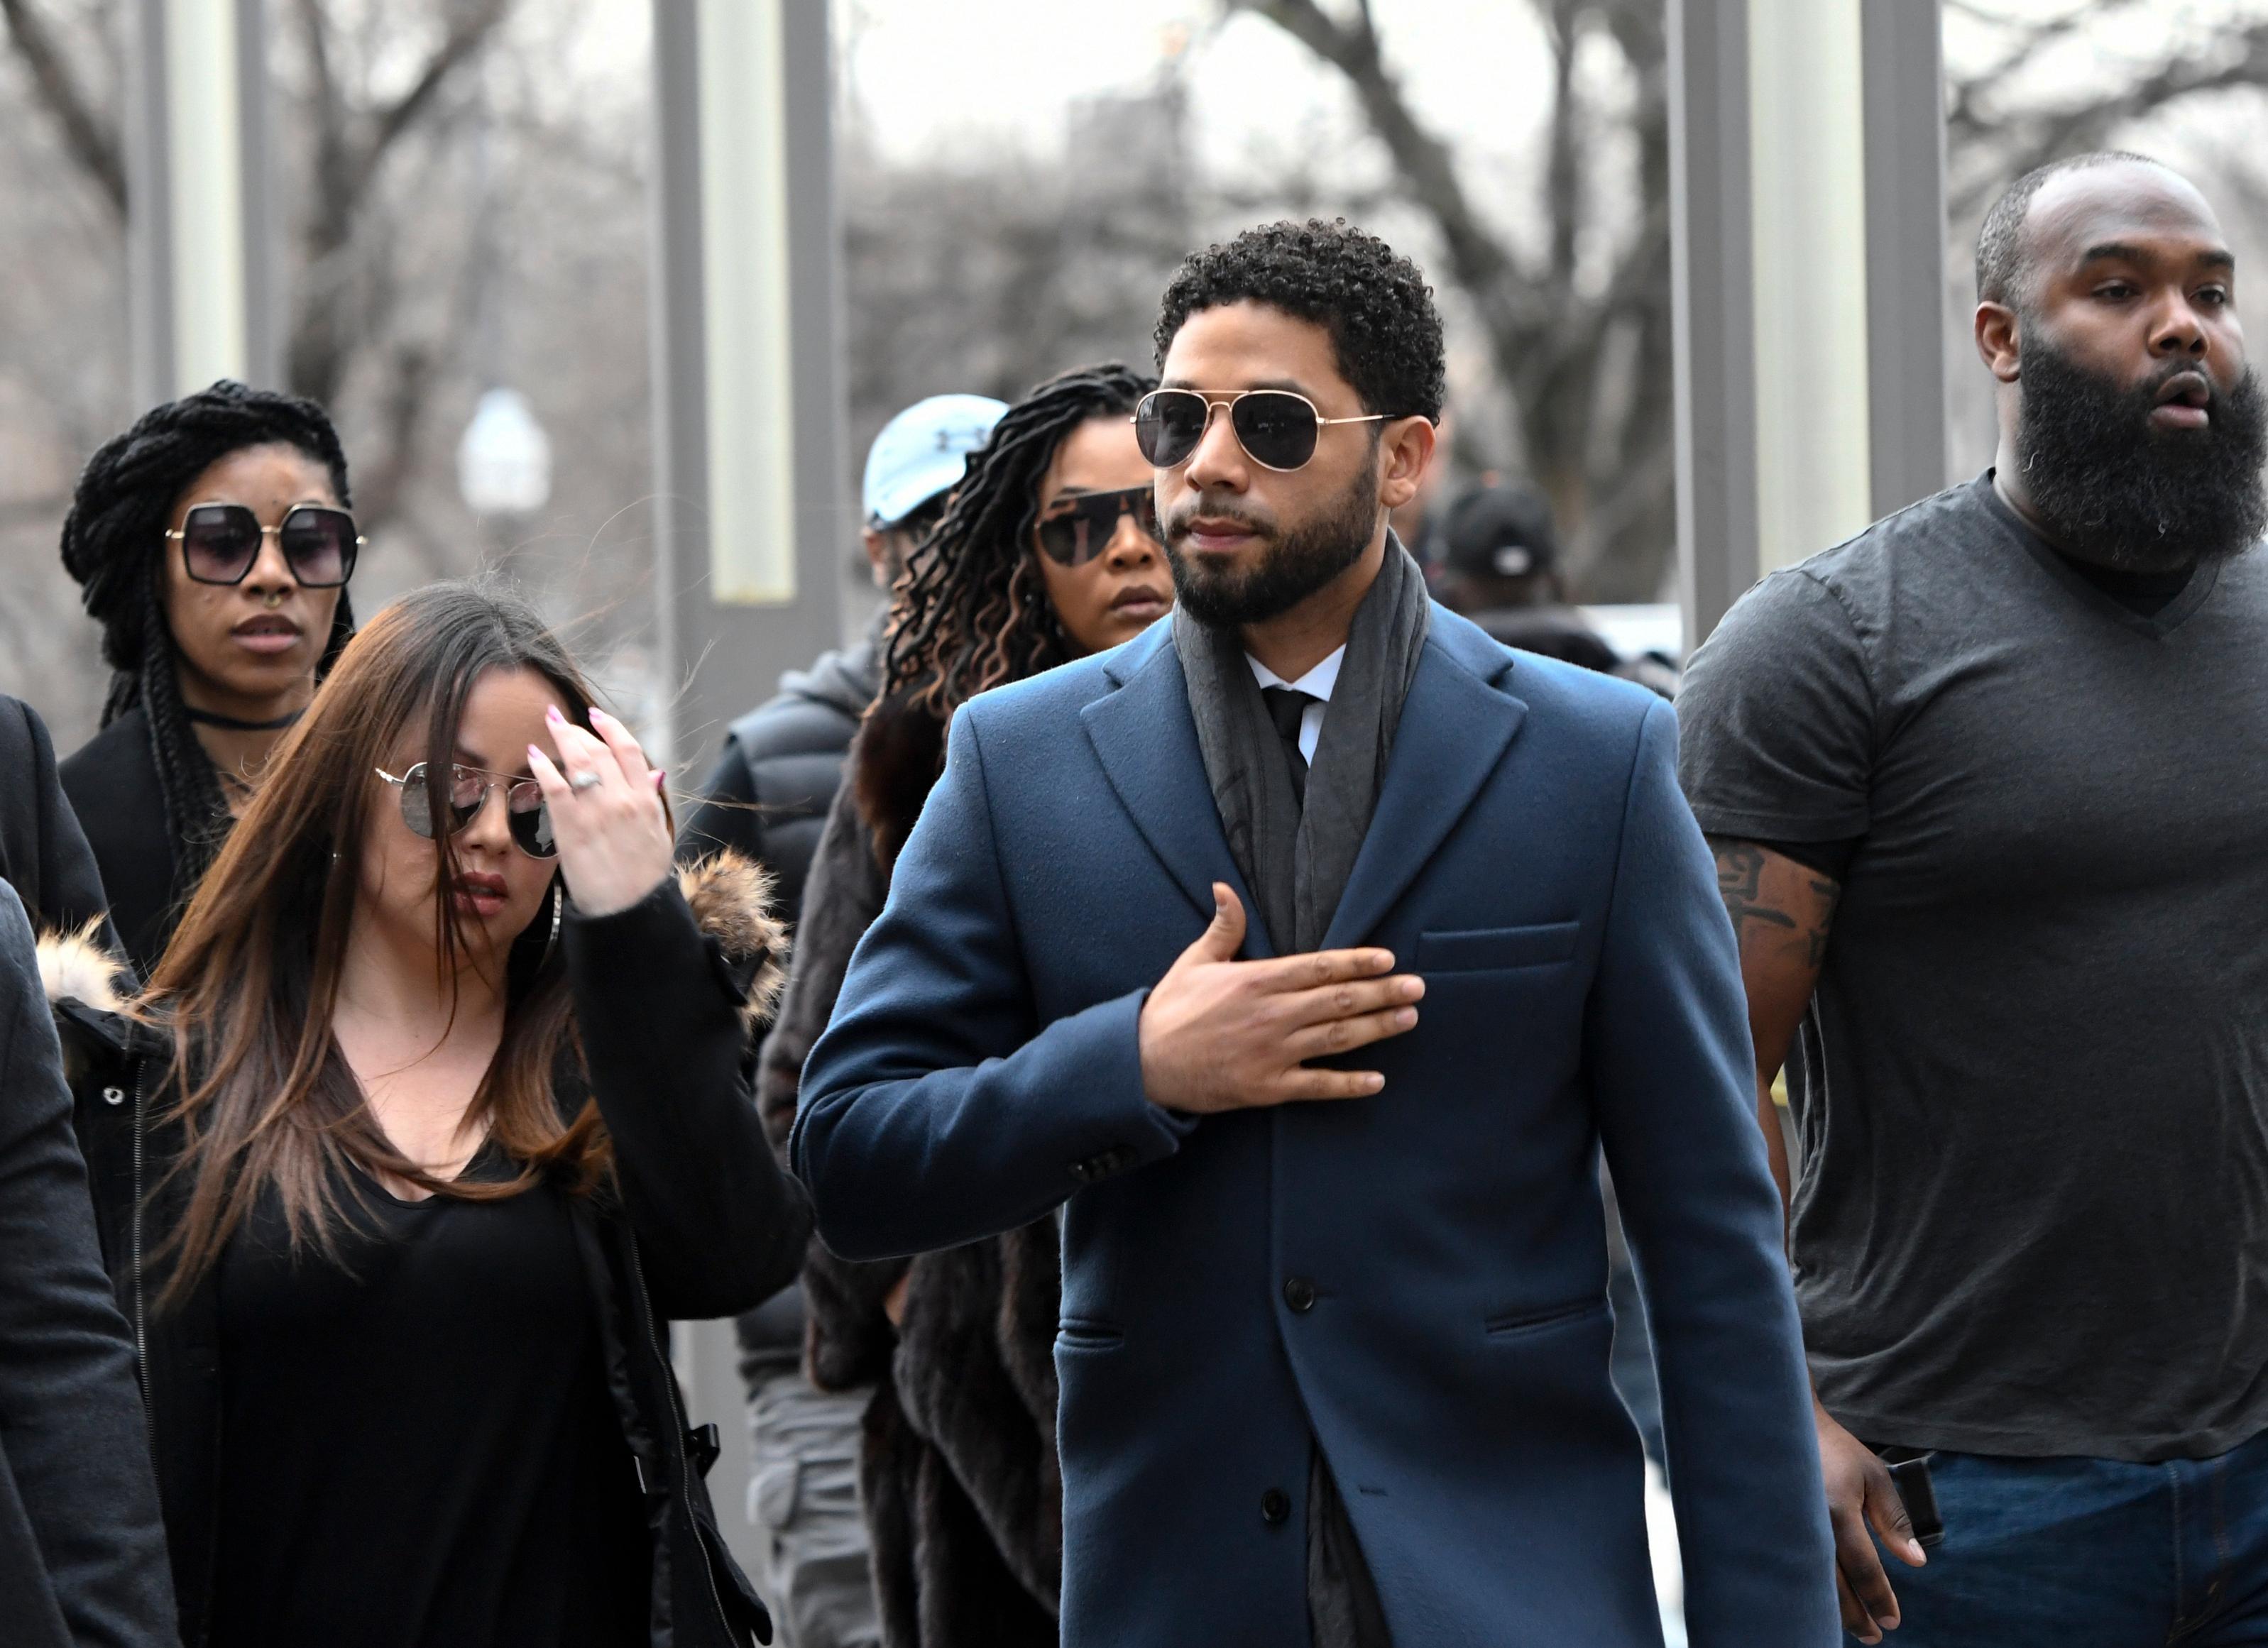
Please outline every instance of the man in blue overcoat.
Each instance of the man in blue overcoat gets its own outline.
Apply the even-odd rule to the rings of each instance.
[[[1123,648],[977,697],[954,720],[946,763],[806,1071],[792,1149],[833,1249],[872,1259],[966,1242],[1063,1208],[1064,1306],[1056,1350],[1064,1494],[1063,1639],[1080,1648],[1425,1648],[1658,1644],[1636,1433],[1611,1387],[1599,1151],[1613,1173],[1653,1315],[1691,1641],[1699,1648],[1828,1648],[1839,1640],[1834,1571],[1778,1201],[1749,1109],[1752,1058],[1732,935],[1705,844],[1676,786],[1673,713],[1645,689],[1504,648],[1438,606],[1386,524],[1430,461],[1444,386],[1441,327],[1419,271],[1361,231],[1312,222],[1262,227],[1189,259],[1167,291],[1157,334],[1163,386],[1137,413],[1181,597],[1175,614]]]

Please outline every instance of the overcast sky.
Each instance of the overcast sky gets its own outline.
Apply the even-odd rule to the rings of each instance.
[[[1217,25],[1215,7],[1200,0],[1125,0],[1065,4],[1063,0],[834,0],[851,99],[886,158],[930,158],[966,145],[1011,145],[1041,155],[1060,152],[1066,107],[1079,96],[1153,84],[1178,52],[1184,57],[1202,158],[1209,168],[1232,170],[1250,159],[1352,135],[1359,122],[1344,85],[1274,26],[1248,16]],[[1506,0],[1375,0],[1390,55],[1417,107],[1476,165],[1516,158],[1535,135],[1533,117],[1550,85],[1541,36],[1527,7]]]

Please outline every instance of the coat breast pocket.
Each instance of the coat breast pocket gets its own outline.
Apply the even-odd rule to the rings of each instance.
[[[1462,974],[1548,967],[1572,960],[1580,931],[1580,922],[1570,921],[1504,928],[1424,931],[1419,936],[1415,956],[1415,968],[1420,975]]]

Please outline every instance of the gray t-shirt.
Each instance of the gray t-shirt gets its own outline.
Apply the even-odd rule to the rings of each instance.
[[[2204,568],[2153,618],[2131,612],[2076,575],[1994,494],[1989,475],[1913,506],[1750,591],[1693,659],[1680,695],[1683,783],[1706,832],[1790,843],[1856,839],[1819,981],[1788,1069],[1797,1141],[1791,1251],[1813,1374],[1823,1404],[1869,1442],[2029,1456],[2209,1457],[2268,1429],[2268,553]]]

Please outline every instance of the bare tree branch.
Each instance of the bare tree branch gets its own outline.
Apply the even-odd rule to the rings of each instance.
[[[1314,0],[1226,0],[1227,10],[1249,11],[1268,18],[1345,76],[1361,102],[1369,122],[1391,155],[1398,171],[1439,225],[1456,280],[1483,302],[1516,283],[1505,278],[1513,272],[1507,251],[1471,208],[1447,145],[1420,127],[1384,63],[1366,6],[1348,25],[1336,22]]]
[[[2171,103],[2192,97],[2268,84],[2268,22],[2256,22],[2216,35],[2209,53],[2177,55],[2113,92],[2092,92],[2085,103],[2004,112],[1993,107],[1998,92],[2015,75],[2090,21],[2100,26],[2100,14],[2082,8],[2021,31],[2020,43],[1987,70],[1952,84],[1948,102],[1948,142],[1956,152],[1988,151],[1996,158],[1991,177],[1962,183],[1952,204],[1956,216],[1972,214],[1995,188],[2025,172],[2061,156],[2101,148],[2121,128]]]
[[[69,153],[99,189],[119,222],[124,222],[127,208],[127,187],[121,139],[114,125],[99,114],[71,67],[48,21],[34,0],[0,0],[0,13],[8,22],[11,38],[32,77],[36,94],[55,122]]]
[[[512,0],[475,0],[455,20],[409,90],[397,99],[377,111],[374,126],[351,186],[358,195],[393,145],[419,118],[452,76],[477,55],[510,10]]]

